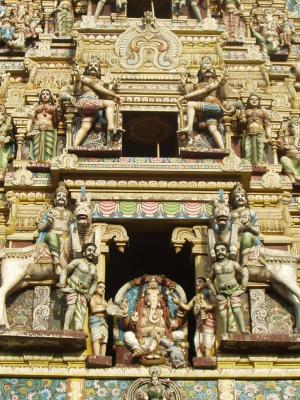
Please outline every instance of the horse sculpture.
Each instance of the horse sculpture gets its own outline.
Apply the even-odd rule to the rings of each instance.
[[[249,273],[249,281],[255,282],[268,283],[275,292],[293,306],[295,317],[295,332],[300,334],[300,289],[297,282],[297,275],[299,259],[287,251],[267,248],[260,244],[243,251],[243,265],[247,265]],[[231,250],[239,247],[237,242],[239,228],[237,223],[230,218],[230,211],[227,202],[222,200],[215,203],[211,224],[208,230],[208,248],[210,256],[214,256],[214,245],[219,241],[225,243]]]
[[[36,282],[50,281],[50,284],[55,285],[59,278],[55,270],[52,257],[47,245],[40,242],[23,248],[4,248],[0,250],[1,270],[0,305],[0,326],[9,328],[6,309],[6,299],[7,295],[17,290],[38,283]],[[99,247],[101,239],[99,234],[95,234],[93,229],[90,209],[87,201],[78,201],[75,210],[75,221],[70,225],[69,245],[67,245],[68,251],[65,251],[64,257],[67,263],[70,262],[76,252],[81,250],[81,246],[87,241],[91,241],[92,238],[99,241],[97,248]],[[77,248],[73,249],[76,243]]]

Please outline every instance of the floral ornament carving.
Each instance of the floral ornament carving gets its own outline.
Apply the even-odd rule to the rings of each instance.
[[[130,70],[134,70],[142,68],[156,68],[164,70],[169,70],[175,67],[179,64],[179,60],[182,50],[181,44],[177,36],[167,28],[157,26],[151,15],[146,13],[142,21],[142,25],[137,25],[128,29],[123,33],[121,34],[116,42],[115,49],[116,54],[119,56],[119,62],[122,67]]]
[[[13,175],[12,184],[17,186],[20,185],[29,186],[33,184],[33,175],[31,171],[27,170],[25,166],[23,165],[20,169],[16,170]]]
[[[223,159],[222,164],[222,170],[228,172],[242,171],[242,160],[238,157],[234,151],[234,150],[230,149],[230,154]]]
[[[53,159],[51,163],[52,167],[56,167],[62,169],[67,169],[65,170],[72,169],[76,169],[78,166],[78,157],[74,154],[68,154],[66,150],[62,153],[62,154],[54,158]]]
[[[278,189],[282,187],[282,184],[280,176],[277,172],[272,169],[269,169],[269,171],[265,173],[262,177],[262,186],[267,189]]]

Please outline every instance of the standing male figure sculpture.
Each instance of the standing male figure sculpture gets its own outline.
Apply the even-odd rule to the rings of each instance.
[[[211,289],[214,291],[217,299],[221,320],[221,332],[224,334],[231,332],[231,327],[233,320],[235,320],[241,333],[249,333],[246,328],[240,296],[245,292],[248,281],[248,271],[247,267],[241,267],[236,261],[229,260],[227,246],[221,243],[216,243],[215,248],[216,257],[217,261],[212,265],[210,277],[212,284],[210,284]],[[241,274],[241,286],[237,279],[237,274]]]
[[[231,219],[232,225],[230,243],[230,249],[237,254],[240,249],[240,259],[243,267],[249,260],[247,254],[250,248],[255,248],[260,245],[259,234],[259,229],[260,229],[258,217],[255,211],[248,206],[248,201],[246,192],[242,185],[238,183],[231,194],[231,202],[232,206]]]
[[[98,97],[108,97],[113,98],[120,102],[120,97],[115,92],[104,87],[103,83],[101,80],[101,72],[99,60],[96,56],[90,58],[90,60],[83,74],[79,73],[78,68],[76,71],[74,89],[74,94],[77,98],[77,100],[67,93],[63,93],[61,96],[62,100],[71,100],[82,118],[80,127],[75,136],[73,146],[78,147],[86,137],[99,116],[99,111],[105,108],[105,112],[107,123],[107,140],[110,141],[117,128],[115,125],[115,104],[113,100],[105,99]]]
[[[67,251],[68,244],[69,228],[73,218],[72,212],[66,209],[68,201],[68,191],[63,182],[61,182],[55,193],[54,206],[48,211],[44,213],[42,218],[38,225],[38,230],[40,233],[38,241],[46,243],[52,256],[55,267],[56,273],[60,273],[62,267],[67,264],[68,260],[67,261],[68,256]]]
[[[94,261],[96,249],[95,245],[91,243],[83,246],[82,253],[83,258],[73,260],[63,270],[60,277],[60,281],[58,285],[64,293],[66,293],[67,310],[65,318],[63,330],[70,330],[70,326],[74,318],[75,330],[82,330],[87,309],[87,305],[96,290],[97,284],[97,268]]]
[[[91,335],[93,350],[93,354],[96,356],[105,356],[108,337],[108,326],[106,318],[106,313],[107,303],[105,299],[105,283],[98,280],[96,290],[90,301],[90,309],[89,326]]]
[[[223,115],[224,108],[221,102],[227,97],[226,84],[226,78],[225,74],[221,79],[218,79],[210,57],[203,57],[198,74],[198,83],[195,90],[179,98],[179,103],[184,100],[188,100],[187,105],[187,127],[178,130],[178,134],[187,133],[189,137],[189,143],[193,145],[193,127],[196,111],[198,111],[203,118],[210,134],[213,138],[217,148],[221,149],[225,148],[222,135],[218,128],[218,124],[219,120]],[[194,98],[197,101],[189,101]]]
[[[212,300],[210,295],[205,295],[205,291],[208,287],[206,278],[202,277],[198,277],[196,280],[196,286],[197,294],[192,298],[188,304],[185,304],[174,298],[174,303],[179,305],[179,307],[186,311],[189,311],[193,309],[194,316],[196,320],[196,329],[194,337],[194,344],[196,355],[196,357],[210,357],[213,355],[215,340],[215,317],[213,311],[215,305]]]

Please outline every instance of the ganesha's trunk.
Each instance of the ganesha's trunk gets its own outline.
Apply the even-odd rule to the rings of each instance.
[[[151,293],[149,297],[150,307],[149,317],[149,321],[154,324],[156,324],[158,321],[159,317],[157,313],[158,301],[158,294],[156,293]]]

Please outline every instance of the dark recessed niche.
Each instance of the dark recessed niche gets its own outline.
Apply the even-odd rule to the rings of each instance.
[[[177,134],[176,135],[177,125],[177,113],[138,112],[123,112],[123,126],[125,130],[123,137],[123,142],[122,155],[125,157],[177,157],[178,153]]]
[[[146,11],[151,11],[151,1],[149,0],[128,0],[127,9],[127,17],[132,18],[139,18],[143,17]],[[157,18],[172,18],[172,0],[152,0],[153,1],[155,16]]]

